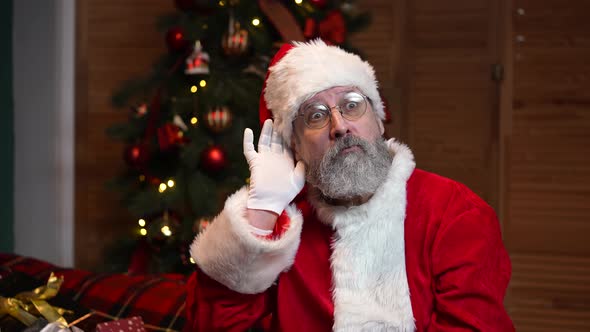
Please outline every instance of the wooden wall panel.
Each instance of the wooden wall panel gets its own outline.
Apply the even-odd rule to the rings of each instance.
[[[509,199],[506,208],[505,239],[512,257],[514,274],[508,303],[518,331],[571,331],[590,330],[590,246],[588,239],[590,228],[590,64],[590,22],[587,17],[590,7],[589,1],[515,0],[512,9],[512,54],[514,83],[509,147],[506,174],[506,186]]]
[[[385,125],[387,137],[401,137],[401,118],[403,114],[401,110],[399,71],[399,66],[401,54],[401,44],[403,20],[403,0],[361,0],[356,4],[364,11],[368,11],[372,16],[372,21],[367,29],[353,35],[351,39],[353,46],[359,49],[366,60],[375,68],[376,74],[384,100],[388,107],[388,111],[391,116],[391,121]]]
[[[414,152],[418,167],[449,177],[464,183],[497,209],[497,203],[497,104],[498,84],[491,79],[491,66],[498,61],[497,30],[495,24],[497,17],[496,1],[483,0],[442,2],[431,0],[407,1],[405,42],[403,46],[405,74],[404,90],[405,106],[404,137]]]
[[[112,93],[124,81],[147,73],[158,56],[166,51],[164,38],[155,28],[156,19],[163,14],[174,10],[174,1],[147,0],[117,1],[113,0],[79,0],[77,4],[76,73],[76,154],[75,237],[75,265],[80,268],[93,269],[101,265],[105,248],[109,248],[113,242],[129,231],[129,215],[119,206],[116,194],[105,189],[105,183],[118,173],[124,166],[122,156],[123,146],[112,141],[105,133],[105,129],[115,122],[123,121],[128,115],[126,110],[117,111],[112,108],[110,101]]]
[[[590,292],[590,266],[588,257],[583,257],[537,254],[513,253],[511,257],[513,266],[513,275],[507,300],[508,309],[518,331],[590,331],[590,321],[588,316]]]

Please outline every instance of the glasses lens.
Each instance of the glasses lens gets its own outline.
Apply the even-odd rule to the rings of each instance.
[[[303,114],[304,120],[307,126],[311,128],[322,128],[329,122],[330,118],[330,112],[326,105],[320,104],[311,104],[304,108]]]
[[[367,106],[367,102],[364,96],[356,92],[347,92],[340,101],[338,105],[344,118],[351,120],[357,119],[363,115],[366,110]]]
[[[299,114],[303,116],[305,124],[310,128],[317,129],[325,127],[330,122],[331,112],[334,109],[338,109],[344,118],[351,120],[355,120],[361,117],[365,112],[367,108],[367,100],[363,95],[357,92],[351,91],[345,93],[334,108],[331,109],[330,107],[322,103],[313,103],[305,106],[302,113]]]

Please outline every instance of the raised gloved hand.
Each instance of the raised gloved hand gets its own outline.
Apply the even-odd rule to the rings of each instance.
[[[258,152],[254,149],[253,140],[254,139],[252,130],[248,128],[244,131],[243,149],[251,174],[247,208],[272,211],[280,215],[285,208],[303,188],[305,181],[305,168],[303,162],[299,161],[295,167],[293,156],[289,147],[284,145],[280,134],[273,130],[273,121],[269,119],[264,122],[258,144]]]

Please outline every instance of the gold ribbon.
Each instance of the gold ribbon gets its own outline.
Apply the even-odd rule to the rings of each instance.
[[[61,315],[74,312],[61,308],[52,306],[46,301],[56,296],[63,282],[63,277],[58,277],[51,273],[47,284],[39,287],[31,291],[22,292],[18,294],[13,298],[7,298],[0,296],[0,318],[8,314],[21,322],[27,326],[31,326],[37,319],[37,316],[41,315],[50,323],[57,323],[65,327],[69,324]]]

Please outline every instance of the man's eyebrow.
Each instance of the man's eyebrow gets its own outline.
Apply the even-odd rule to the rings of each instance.
[[[301,104],[300,108],[304,108],[312,104],[317,103],[326,103],[322,101],[317,99],[315,101],[312,97]]]
[[[311,98],[302,103],[300,107],[304,107],[314,103],[319,103],[326,104],[324,101],[315,99],[314,101],[315,96]],[[342,91],[335,93],[336,95],[341,96],[352,92],[361,94],[362,93],[353,88],[350,88],[350,89]]]

